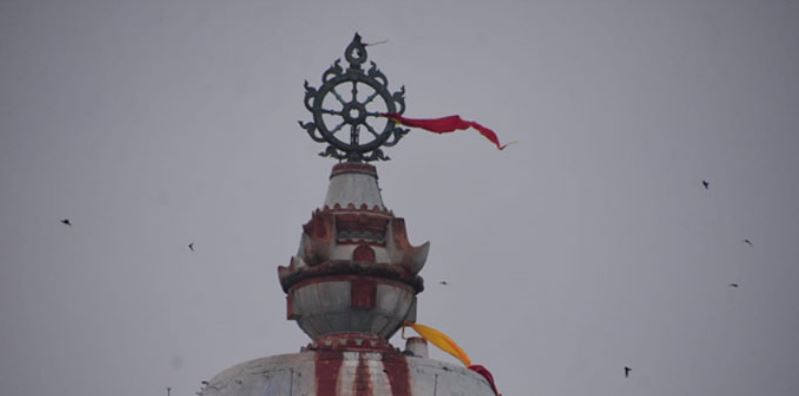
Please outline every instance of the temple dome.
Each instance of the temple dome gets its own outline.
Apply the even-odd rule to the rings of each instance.
[[[406,355],[399,352],[368,352],[364,351],[342,352],[307,351],[299,353],[280,355],[257,359],[234,366],[216,375],[202,391],[202,396],[288,396],[311,395],[389,395],[393,396],[414,395],[451,395],[496,396],[488,383],[481,375],[462,367],[443,362]]]

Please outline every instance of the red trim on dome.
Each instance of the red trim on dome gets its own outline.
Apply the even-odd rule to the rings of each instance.
[[[382,215],[393,218],[394,214],[392,210],[382,208],[378,205],[375,205],[370,208],[364,203],[357,207],[354,204],[350,203],[343,207],[340,203],[334,203],[332,207],[328,205],[324,205],[321,209],[316,209],[325,212],[332,212],[336,213],[341,212],[365,212],[373,214]]]
[[[356,368],[352,391],[354,396],[374,396],[374,392],[371,374],[367,360],[363,354],[359,354],[359,360]]]
[[[394,347],[385,339],[375,334],[350,332],[337,333],[320,336],[314,341],[307,345],[306,349],[314,351],[336,351],[395,352]]]
[[[318,239],[326,239],[327,235],[332,234],[333,229],[331,220],[332,216],[328,213],[322,212],[318,210],[313,212],[311,218],[307,223],[303,225],[303,231],[310,237]]]
[[[344,355],[340,351],[320,350],[316,352],[316,375],[317,395],[324,396],[338,396],[338,380],[343,373],[341,368]],[[410,370],[405,356],[390,347],[382,350],[382,356],[383,372],[387,377],[392,396],[411,396]],[[358,361],[353,382],[352,395],[371,396],[375,394],[374,383],[375,375],[370,372],[369,359],[363,354],[366,350],[361,350],[358,357]],[[358,334],[346,334],[336,335],[343,339],[355,338]]]
[[[390,284],[401,287],[407,287],[413,289],[417,295],[424,290],[423,279],[419,276],[408,273],[404,268],[396,265],[375,263],[376,264],[365,264],[349,261],[330,261],[320,265],[308,268],[288,274],[281,281],[284,291],[288,293],[295,289],[309,283],[314,283],[345,280],[360,278],[367,279],[371,278],[380,283]],[[286,267],[279,267],[286,270]]]
[[[321,396],[337,396],[338,380],[340,375],[340,371],[343,360],[343,353],[338,351],[318,351],[315,355],[315,369],[316,395]]]
[[[372,165],[361,163],[344,162],[335,165],[332,167],[330,178],[341,174],[354,173],[367,174],[365,175],[373,176],[376,180],[378,177],[376,168]]]
[[[350,303],[353,309],[357,309],[368,310],[374,308],[376,303],[377,289],[377,280],[360,277],[356,277],[350,280]]]
[[[384,353],[383,356],[384,373],[388,376],[392,396],[411,396],[410,374],[406,357],[399,353],[395,352],[393,353]]]
[[[376,233],[385,233],[390,219],[386,217],[379,216],[363,213],[342,213],[334,215],[337,231],[368,231]]]
[[[367,244],[361,243],[354,249],[353,254],[353,259],[354,261],[374,263],[376,258],[375,255],[375,251]]]

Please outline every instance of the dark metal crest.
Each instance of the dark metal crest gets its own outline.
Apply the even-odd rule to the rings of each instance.
[[[298,122],[314,141],[328,144],[327,148],[319,155],[354,162],[364,162],[389,159],[380,148],[384,146],[393,146],[409,131],[396,125],[394,121],[382,115],[386,113],[403,114],[405,109],[404,94],[404,85],[399,91],[392,93],[388,90],[388,81],[384,74],[378,70],[374,62],[370,62],[370,67],[366,72],[362,66],[367,60],[366,44],[362,43],[360,36],[356,33],[352,41],[345,50],[345,58],[350,65],[346,69],[342,69],[339,58],[322,74],[322,85],[318,88],[311,87],[305,80],[305,107],[313,114],[313,122]]]

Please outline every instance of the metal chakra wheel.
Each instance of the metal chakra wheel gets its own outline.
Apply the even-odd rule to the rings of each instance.
[[[383,146],[394,146],[409,130],[398,126],[393,120],[382,115],[388,113],[403,114],[405,109],[404,86],[398,91],[393,93],[389,91],[387,78],[372,61],[368,71],[364,71],[362,66],[367,60],[366,44],[362,43],[360,36],[356,33],[352,41],[345,50],[345,57],[349,64],[346,70],[342,69],[339,58],[322,74],[322,84],[318,89],[310,86],[305,80],[305,106],[313,115],[313,122],[298,122],[313,140],[320,143],[328,143],[327,148],[319,155],[354,162],[365,162],[390,159],[381,151]]]

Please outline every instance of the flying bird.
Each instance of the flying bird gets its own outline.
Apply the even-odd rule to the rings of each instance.
[[[624,368],[625,378],[629,378],[629,375],[632,369],[630,367],[626,366]]]
[[[69,219],[67,218],[60,220],[61,223],[68,226],[72,226],[72,225]]]
[[[194,243],[192,242],[188,244],[188,247],[192,252],[195,251],[194,247]]]
[[[448,285],[448,282],[444,280],[443,280],[439,282],[441,285]]]
[[[200,382],[202,383],[200,384],[207,386],[209,385],[209,382],[204,380]]]
[[[753,246],[753,243],[748,239],[744,239],[743,242],[749,246]]]
[[[729,286],[734,288],[738,288],[739,286],[739,284],[737,283],[730,283]]]
[[[705,180],[702,180],[702,184],[706,190],[709,190],[709,182]]]

